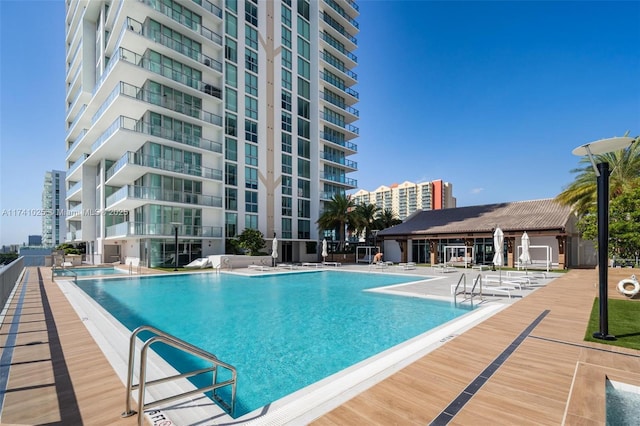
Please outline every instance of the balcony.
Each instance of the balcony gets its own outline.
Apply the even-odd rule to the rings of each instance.
[[[178,11],[158,1],[148,0],[139,0],[143,3],[155,10],[161,13],[191,30],[221,46],[222,44],[222,37],[217,33],[199,24],[182,14]]]
[[[359,110],[350,106],[346,105],[343,100],[339,99],[340,98],[329,93],[325,93],[325,92],[321,90],[319,98],[334,107],[336,107],[350,115],[354,117],[359,117]]]
[[[346,123],[338,118],[326,113],[322,110],[320,113],[321,118],[325,121],[332,124],[340,130],[342,130],[358,135],[359,133],[359,128],[350,124],[346,124]]]
[[[357,171],[357,162],[348,159],[337,155],[322,151],[320,153],[320,158],[335,164],[338,164],[353,171]]]
[[[93,144],[91,148],[92,153],[96,152],[108,139],[118,131],[125,130],[147,135],[155,136],[185,145],[217,153],[222,153],[222,143],[202,138],[189,133],[176,131],[164,128],[159,125],[152,125],[142,120],[138,120],[120,115]]]
[[[357,180],[355,179],[349,178],[343,175],[329,174],[324,172],[320,172],[320,179],[323,180],[341,184],[353,188],[357,188]]]
[[[326,132],[320,132],[320,137],[323,141],[328,142],[349,151],[353,154],[357,153],[358,147],[357,149],[357,144],[351,142],[335,136]]]
[[[222,182],[223,176],[222,170],[205,167],[198,165],[169,160],[160,157],[140,154],[132,152],[127,152],[115,163],[107,170],[105,179],[108,184],[118,186],[118,182],[130,182],[141,176],[145,171],[129,166],[142,166],[174,173],[204,178]]]
[[[152,105],[157,105],[202,121],[219,126],[222,126],[223,121],[221,116],[196,108],[192,105],[173,100],[154,92],[121,81],[102,104],[92,118],[92,123],[95,123],[118,96],[123,96],[145,102]]]
[[[329,34],[324,31],[320,33],[320,39],[337,52],[344,56],[344,57],[350,64],[350,68],[355,67],[358,61],[356,55],[346,49],[342,43]]]
[[[353,26],[356,31],[360,28],[358,22],[353,19],[336,1],[332,0],[324,0],[324,3],[330,6],[329,11],[333,11],[347,23]]]
[[[322,71],[321,70],[320,75],[323,80],[346,94],[356,99],[359,99],[359,95],[357,91],[354,90],[349,87],[347,87],[343,84],[341,82],[335,81],[329,75]]]
[[[175,229],[173,224],[152,224],[141,222],[124,222],[119,224],[110,226],[106,228],[106,238],[136,237],[137,236],[152,237],[173,238],[175,235]],[[222,238],[222,227],[185,225],[178,225],[178,237]]]
[[[222,207],[222,197],[198,194],[179,192],[181,191],[164,190],[157,188],[128,185],[121,188],[106,199],[107,210],[112,209],[125,209],[129,210],[151,202],[164,202],[195,205],[209,207]]]

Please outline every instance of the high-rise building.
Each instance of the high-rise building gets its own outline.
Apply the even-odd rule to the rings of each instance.
[[[65,176],[65,171],[53,170],[45,172],[44,183],[42,195],[42,233],[41,244],[45,247],[54,247],[64,242],[66,237],[65,204],[66,195]]]
[[[377,206],[384,210],[391,210],[399,219],[403,220],[415,212],[421,210],[436,210],[456,207],[456,199],[453,195],[452,188],[452,184],[438,180],[429,182],[415,183],[407,181],[401,184],[393,184],[390,186],[381,186],[373,191],[360,190],[351,196],[356,204],[372,204]]]
[[[225,241],[240,234],[246,228],[257,229],[269,240],[276,234],[280,243],[280,261],[316,260],[317,220],[325,202],[358,186],[349,174],[357,170],[357,164],[349,158],[356,153],[358,93],[354,90],[358,25],[358,6],[351,0],[244,0],[143,0],[81,1],[66,1],[67,128],[66,141],[68,228],[74,241],[86,241],[88,258],[98,263],[138,256],[150,266],[173,263],[174,253],[179,253],[179,264],[207,255],[225,253]]]

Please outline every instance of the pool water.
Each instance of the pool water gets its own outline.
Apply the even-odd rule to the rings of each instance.
[[[98,267],[94,268],[90,267],[85,268],[68,268],[65,270],[60,270],[56,271],[56,275],[68,276],[66,275],[72,275],[64,272],[71,271],[77,275],[78,277],[91,276],[114,275],[125,274],[129,272],[125,270],[112,267]]]
[[[640,420],[640,389],[632,386],[616,382],[615,384],[607,379],[606,392],[606,424],[612,426],[634,426],[639,424]]]
[[[204,274],[81,280],[78,285],[131,331],[141,325],[151,325],[216,355],[221,360],[234,366],[238,373],[238,382],[235,417],[239,417],[464,314],[471,309],[446,302],[362,291],[370,288],[415,281],[417,277],[331,271],[314,272],[246,277],[229,274]],[[183,372],[206,366],[161,345],[155,345],[154,349],[177,369]],[[203,378],[195,384],[202,387],[212,380]]]

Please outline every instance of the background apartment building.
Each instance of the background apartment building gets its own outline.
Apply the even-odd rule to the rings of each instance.
[[[393,184],[389,186],[381,186],[372,192],[360,190],[351,196],[356,204],[373,204],[379,207],[383,210],[391,210],[398,218],[402,220],[419,210],[435,210],[456,207],[456,200],[452,193],[452,184],[438,180],[429,182],[415,183],[406,181],[401,184]]]
[[[65,177],[65,171],[53,170],[45,172],[44,182],[42,196],[42,232],[41,245],[45,247],[54,247],[62,243],[67,239],[65,215],[64,216],[66,194]]]
[[[225,253],[225,241],[248,228],[260,230],[267,239],[278,236],[280,261],[316,259],[314,242],[319,239],[316,223],[325,202],[358,186],[348,175],[358,169],[350,157],[358,151],[355,143],[358,93],[352,89],[358,77],[354,74],[358,8],[352,0],[210,1],[204,0],[68,1],[66,14],[67,116],[66,148],[68,225],[70,240],[87,242],[88,257],[97,263],[139,256],[148,265],[172,264],[177,249],[180,265],[202,256]]]

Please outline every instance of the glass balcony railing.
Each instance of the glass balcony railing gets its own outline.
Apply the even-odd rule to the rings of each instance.
[[[321,172],[320,173],[320,179],[322,179],[343,184],[354,187],[357,187],[357,180],[355,179],[349,178],[343,175],[338,175]]]
[[[78,181],[70,187],[67,191],[67,195],[70,195],[82,189],[82,181]]]
[[[345,56],[352,61],[357,63],[357,56],[352,53],[345,48],[343,44],[330,35],[325,32],[320,32],[320,38],[339,52]]]
[[[155,201],[162,201],[213,207],[222,207],[222,197],[218,197],[200,194],[186,193],[178,191],[166,190],[159,188],[128,185],[121,188],[107,198],[106,203],[107,209],[114,204],[125,199],[133,199]]]
[[[86,159],[89,155],[88,154],[84,154],[77,160],[73,164],[67,171],[67,176],[71,175]]]
[[[322,71],[321,70],[320,75],[324,81],[328,83],[347,94],[359,100],[359,93],[354,90],[350,88],[345,86],[341,81],[337,81],[328,74]]]
[[[127,152],[124,156],[119,159],[106,173],[106,180],[108,180],[117,172],[128,164],[148,167],[162,170],[190,175],[218,181],[222,181],[222,170],[205,167],[198,165],[164,159],[160,157],[140,154],[131,152]]]
[[[190,146],[199,148],[213,152],[222,153],[222,143],[199,137],[190,133],[164,128],[159,125],[151,125],[141,120],[137,120],[123,116],[119,116],[92,145],[92,152],[95,152],[108,139],[118,130],[127,130],[143,134],[159,137]]]
[[[160,236],[173,237],[175,233],[174,225],[170,224],[152,224],[141,222],[124,222],[110,226],[106,228],[106,237],[137,236]],[[195,237],[218,238],[222,238],[222,227],[208,226],[182,225],[178,225],[178,233],[179,237]]]
[[[322,118],[326,121],[331,123],[343,129],[352,133],[359,134],[359,128],[350,124],[346,124],[345,122],[338,117],[336,117],[321,110],[320,114]]]
[[[321,14],[322,20],[335,30],[346,38],[353,43],[357,45],[357,39],[346,31],[344,27],[341,25],[327,13],[323,11]]]
[[[360,28],[358,22],[354,20],[351,16],[349,16],[341,6],[333,0],[324,0],[324,2],[328,5],[335,11],[352,25],[356,28]]]
[[[352,115],[359,117],[359,110],[350,106],[346,105],[343,100],[339,99],[340,98],[336,96],[322,91],[320,93],[320,98],[343,110]]]
[[[321,158],[334,163],[338,164],[343,165],[350,168],[357,169],[357,162],[326,152],[321,151],[320,156]]]
[[[222,45],[222,37],[217,33],[205,27],[178,11],[159,1],[151,0],[139,0],[143,3],[156,10],[175,21],[219,45]]]
[[[321,57],[324,61],[328,63],[336,69],[343,73],[354,80],[357,80],[357,74],[354,72],[348,69],[339,61],[332,55],[325,52],[321,52]]]
[[[337,137],[326,132],[320,132],[320,138],[324,140],[343,147],[353,151],[357,151],[357,144],[345,140]]]

